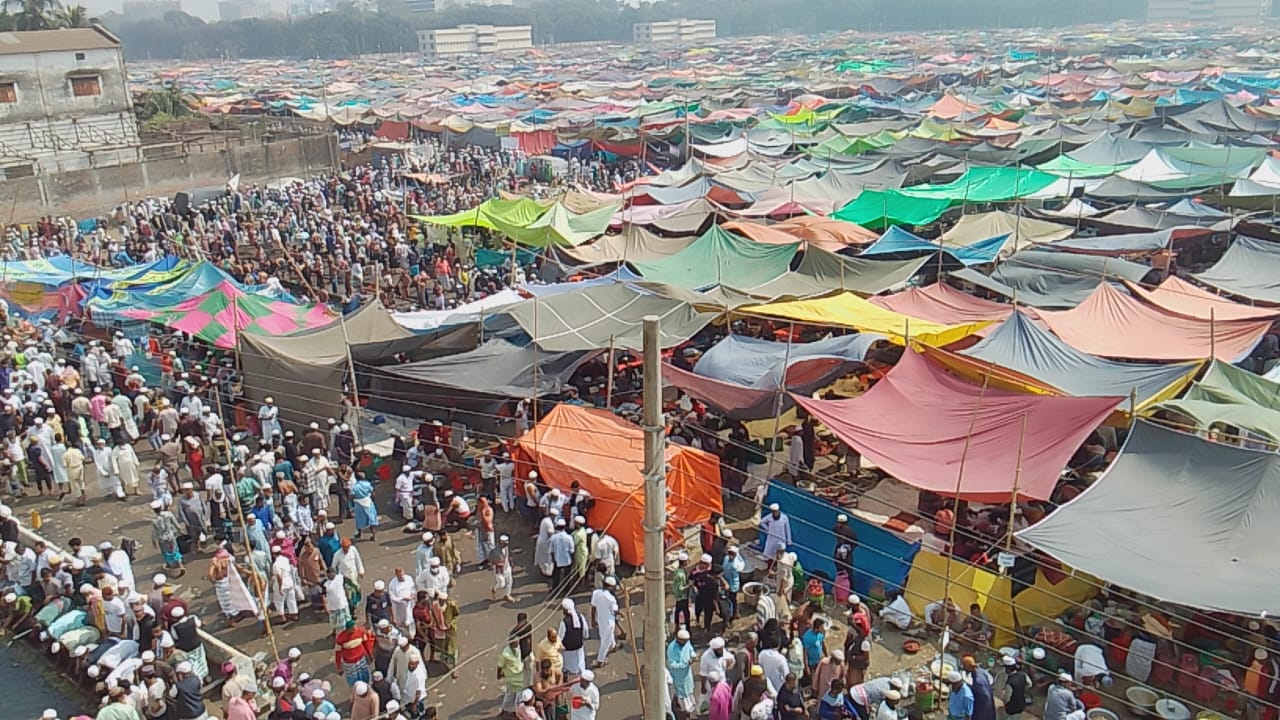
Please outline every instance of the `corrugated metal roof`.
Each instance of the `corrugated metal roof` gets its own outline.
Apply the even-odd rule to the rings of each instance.
[[[119,40],[98,25],[90,28],[83,28],[12,32],[0,32],[0,55],[7,55],[48,52],[64,52],[116,48],[120,46]]]

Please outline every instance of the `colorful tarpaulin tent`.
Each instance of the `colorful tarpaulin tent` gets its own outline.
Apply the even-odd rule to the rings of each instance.
[[[620,206],[609,205],[581,214],[575,214],[563,204],[557,202],[531,222],[524,223],[523,212],[511,222],[504,215],[490,214],[488,218],[495,230],[523,245],[534,247],[559,246],[578,246],[603,234],[608,228],[614,214]]]
[[[1222,320],[1275,318],[1280,317],[1280,308],[1256,307],[1238,303],[1191,284],[1175,276],[1170,276],[1153,289],[1146,288],[1135,283],[1125,282],[1125,286],[1133,296],[1169,312],[1196,318]]]
[[[1206,429],[1215,424],[1222,423],[1268,438],[1273,442],[1280,441],[1280,384],[1232,365],[1215,360],[1202,377],[1194,383],[1183,397],[1163,403],[1161,407],[1173,410],[1194,420],[1199,427]]]
[[[1039,311],[1039,317],[1056,335],[1076,349],[1092,355],[1121,359],[1166,361],[1199,360],[1215,357],[1232,363],[1246,356],[1272,326],[1269,320],[1243,319],[1212,321],[1170,313],[1131,297],[1104,282],[1080,306],[1064,311]]]
[[[849,327],[865,332],[882,334],[897,343],[903,343],[908,337],[912,340],[935,346],[950,344],[973,334],[988,324],[984,322],[953,325],[945,325],[901,314],[876,305],[852,293],[847,292],[824,298],[780,302],[738,308],[741,313],[781,318],[811,325]]]
[[[814,297],[844,290],[870,296],[903,285],[920,271],[930,260],[926,257],[881,260],[859,257],[846,257],[813,246],[803,253],[795,270],[786,272],[760,285],[749,287],[725,283],[745,295],[760,299],[799,298]]]
[[[829,374],[831,368],[843,368],[862,361],[873,344],[886,338],[873,334],[860,333],[841,336],[830,336],[813,342],[801,343],[787,343],[729,334],[707,350],[694,366],[693,371],[699,375],[758,389],[775,389],[782,386],[784,375],[788,386],[795,384],[809,384],[811,377]]]
[[[894,226],[887,229],[881,238],[861,252],[861,257],[916,257],[943,252],[964,266],[991,263],[1006,245],[1007,235],[998,236],[966,246],[959,246],[944,248],[939,244],[917,236],[898,227]]]
[[[1024,217],[1001,211],[989,212],[962,216],[955,224],[940,236],[940,243],[945,247],[959,249],[991,244],[995,238],[1003,238],[1004,242],[998,249],[999,255],[1003,257],[1035,245],[1044,244],[1067,238],[1074,232],[1074,228],[1047,221]]]
[[[938,198],[909,196],[896,189],[877,190],[867,189],[831,215],[835,219],[850,222],[871,230],[877,230],[896,225],[922,226],[932,223],[944,214],[952,203],[948,198]]]
[[[1060,394],[1078,397],[1101,396],[1120,396],[1129,398],[1139,411],[1153,404],[1174,397],[1189,384],[1203,363],[1191,362],[1171,364],[1122,362],[1095,357],[1076,350],[1037,325],[1022,311],[1011,314],[1003,323],[989,329],[985,338],[972,347],[959,351],[958,355],[943,352],[929,353],[930,357],[968,378],[981,382],[982,373],[991,371],[993,367],[1007,369],[1036,380],[1044,387],[1054,389]],[[1126,412],[1130,409],[1127,402],[1123,407]]]
[[[531,199],[521,197],[512,199],[490,199],[471,209],[449,215],[429,216],[410,216],[417,221],[447,227],[481,227],[497,231],[500,223],[505,226],[522,228],[526,227],[543,215],[547,210],[547,206]]]
[[[730,233],[714,225],[689,246],[667,257],[632,263],[646,279],[669,284],[677,287],[696,290],[722,284],[740,288],[750,288],[767,282],[786,272],[799,247],[799,242],[785,245],[772,245],[755,242]]]
[[[816,247],[833,253],[851,245],[862,245],[874,242],[878,239],[874,233],[855,224],[818,216],[799,216],[785,221],[768,225],[745,221],[735,221],[723,224],[723,229],[749,238],[757,242],[772,244],[786,244],[802,241],[807,249]]]
[[[1026,250],[1006,258],[989,275],[967,268],[952,272],[951,277],[1017,300],[1019,303],[1039,308],[1071,308],[1084,301],[1103,282],[1140,281],[1151,271],[1152,267],[1121,259],[1046,250]]]
[[[1265,303],[1280,304],[1280,244],[1239,236],[1232,244],[1217,263],[1203,272],[1194,275],[1195,279],[1208,285],[1238,296]]]
[[[620,234],[603,236],[591,243],[561,249],[562,253],[573,261],[586,265],[627,262],[644,262],[662,259],[681,251],[698,239],[696,235],[669,237],[658,235],[637,225],[627,225]]]
[[[956,495],[974,502],[1009,503],[1016,493],[1020,499],[1048,500],[1064,467],[1081,443],[1123,401],[1121,397],[1081,398],[1029,395],[970,384],[948,373],[908,348],[897,365],[861,397],[845,400],[816,400],[793,394],[794,399],[836,435],[889,474],[910,485],[947,496]]]
[[[970,295],[941,282],[937,282],[922,288],[914,287],[889,295],[880,295],[869,298],[870,302],[893,312],[945,325],[989,322],[1003,320],[1013,311],[1014,305],[983,299]]]
[[[1255,617],[1280,611],[1274,580],[1280,573],[1280,553],[1274,552],[1274,528],[1280,520],[1280,455],[1237,448],[1140,421],[1132,429],[1121,452],[1101,478],[1080,495],[1016,536],[1021,540],[1063,562],[1112,583],[1166,602]],[[1194,568],[1194,581],[1189,581],[1188,568]]]
[[[536,468],[542,480],[566,493],[576,480],[597,502],[587,515],[589,525],[618,539],[623,561],[634,566],[644,564],[643,430],[610,412],[559,403],[516,443],[517,460]],[[667,500],[665,512],[667,534],[675,541],[681,528],[699,525],[713,512],[722,511],[720,466],[715,454],[669,442],[665,448]]]
[[[237,346],[237,336],[239,332],[268,335],[278,335],[321,326],[335,321],[335,315],[322,305],[300,306],[248,294],[225,280],[205,293],[163,309],[140,309],[122,310],[121,315],[136,319],[145,320],[187,333],[200,340],[220,348],[233,348]]]

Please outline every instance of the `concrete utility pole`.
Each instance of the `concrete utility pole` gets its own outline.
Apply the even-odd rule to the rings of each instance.
[[[665,443],[662,404],[661,355],[659,317],[651,315],[643,317],[643,383],[644,461],[644,515],[645,665],[643,683],[644,699],[643,708],[644,720],[665,720],[665,655],[666,641],[664,532],[666,518]]]

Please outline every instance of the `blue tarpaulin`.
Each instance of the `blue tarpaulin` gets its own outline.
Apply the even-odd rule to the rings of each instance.
[[[791,520],[792,543],[787,549],[796,554],[802,566],[808,571],[819,571],[834,579],[835,569],[833,558],[835,517],[848,511],[779,480],[770,480],[765,505],[776,503]],[[886,592],[903,587],[919,547],[919,543],[910,542],[883,528],[862,521],[855,516],[849,514],[849,525],[857,533],[858,545],[854,555],[855,576],[852,580],[855,592],[866,595],[875,581],[881,581]]]
[[[859,255],[869,257],[917,257],[941,251],[946,253],[963,265],[968,266],[993,262],[1008,239],[1008,234],[993,237],[965,246],[948,245],[944,247],[932,241],[924,239],[896,226],[890,226],[880,239],[863,250]]]

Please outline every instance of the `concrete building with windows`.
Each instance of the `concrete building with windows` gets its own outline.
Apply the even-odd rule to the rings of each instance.
[[[647,45],[694,45],[714,41],[717,34],[716,21],[681,18],[673,20],[633,24],[633,41],[638,44]]]
[[[1147,19],[1150,23],[1233,26],[1254,24],[1271,16],[1272,0],[1148,0]]]
[[[36,173],[42,165],[63,166],[90,165],[93,153],[140,144],[120,41],[99,25],[89,28],[0,33],[0,168],[2,177]]]
[[[469,24],[455,27],[419,31],[418,35],[421,53],[429,57],[438,58],[480,54],[500,54],[532,49],[532,25],[512,26],[475,25]]]

